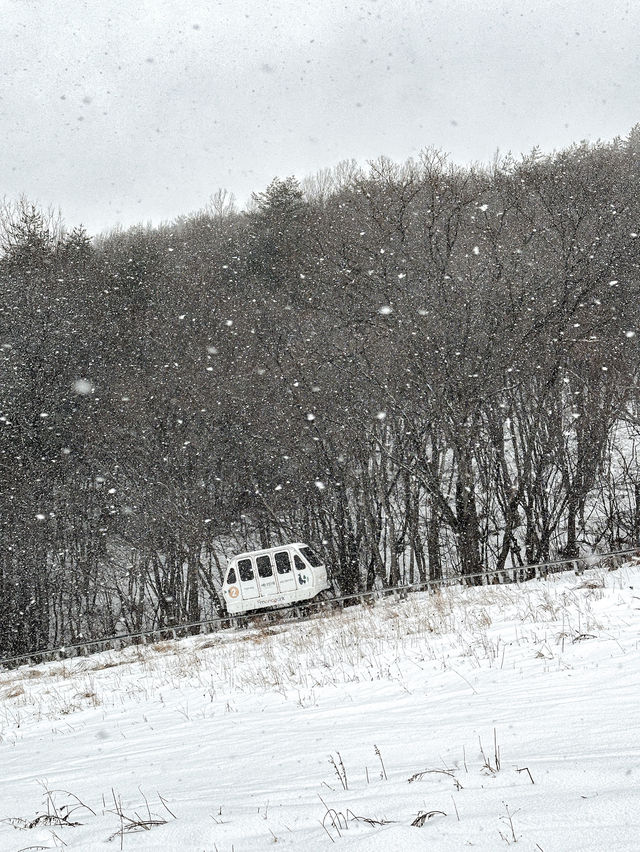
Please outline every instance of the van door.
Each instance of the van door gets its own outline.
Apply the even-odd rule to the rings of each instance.
[[[311,596],[313,596],[312,588],[313,586],[313,571],[301,557],[297,553],[294,556],[295,571],[299,588],[308,590]]]
[[[237,564],[241,591],[243,600],[249,600],[259,597],[259,590],[252,562],[250,558],[240,559]]]
[[[274,555],[278,583],[281,592],[291,591],[296,589],[296,583],[292,566],[291,553],[287,550],[277,551]]]
[[[258,578],[260,587],[260,592],[263,597],[269,597],[278,593],[278,587],[274,573],[272,560],[270,554],[265,554],[256,557],[255,561],[258,574]]]

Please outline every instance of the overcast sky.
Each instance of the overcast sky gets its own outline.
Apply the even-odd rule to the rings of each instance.
[[[229,187],[242,203],[276,176],[302,176],[351,157],[363,162],[382,154],[402,161],[427,146],[438,146],[460,162],[489,161],[496,150],[525,152],[537,144],[547,151],[576,141],[625,135],[640,118],[640,3],[621,0],[217,0],[0,0],[0,196],[11,198],[22,193],[44,205],[59,206],[68,225],[84,223],[92,234],[119,224],[166,220],[202,207],[217,187]]]

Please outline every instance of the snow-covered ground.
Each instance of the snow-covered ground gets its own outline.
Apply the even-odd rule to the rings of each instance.
[[[612,572],[596,569],[516,586],[457,589],[349,609],[334,616],[129,649],[65,662],[0,673],[0,851],[50,848],[250,852],[280,848],[312,850],[497,850],[513,845],[522,850],[549,852],[640,849],[640,567],[629,565]]]

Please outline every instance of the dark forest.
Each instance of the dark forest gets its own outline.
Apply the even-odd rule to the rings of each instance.
[[[222,612],[219,590],[227,554],[291,540],[309,541],[326,555],[337,591],[344,594],[462,573],[473,582],[492,582],[506,571],[559,556],[571,557],[637,545],[640,540],[638,345],[640,274],[640,130],[623,139],[497,161],[490,166],[457,166],[433,149],[402,165],[382,158],[363,168],[349,161],[304,180],[277,178],[241,212],[227,193],[217,192],[203,210],[157,227],[138,227],[93,237],[26,200],[4,206],[0,219],[0,653],[17,653],[116,632],[184,623]]]

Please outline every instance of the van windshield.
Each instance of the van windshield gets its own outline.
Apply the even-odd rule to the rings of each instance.
[[[309,563],[313,567],[317,567],[322,565],[323,563],[310,547],[306,546],[299,549],[304,557]]]

